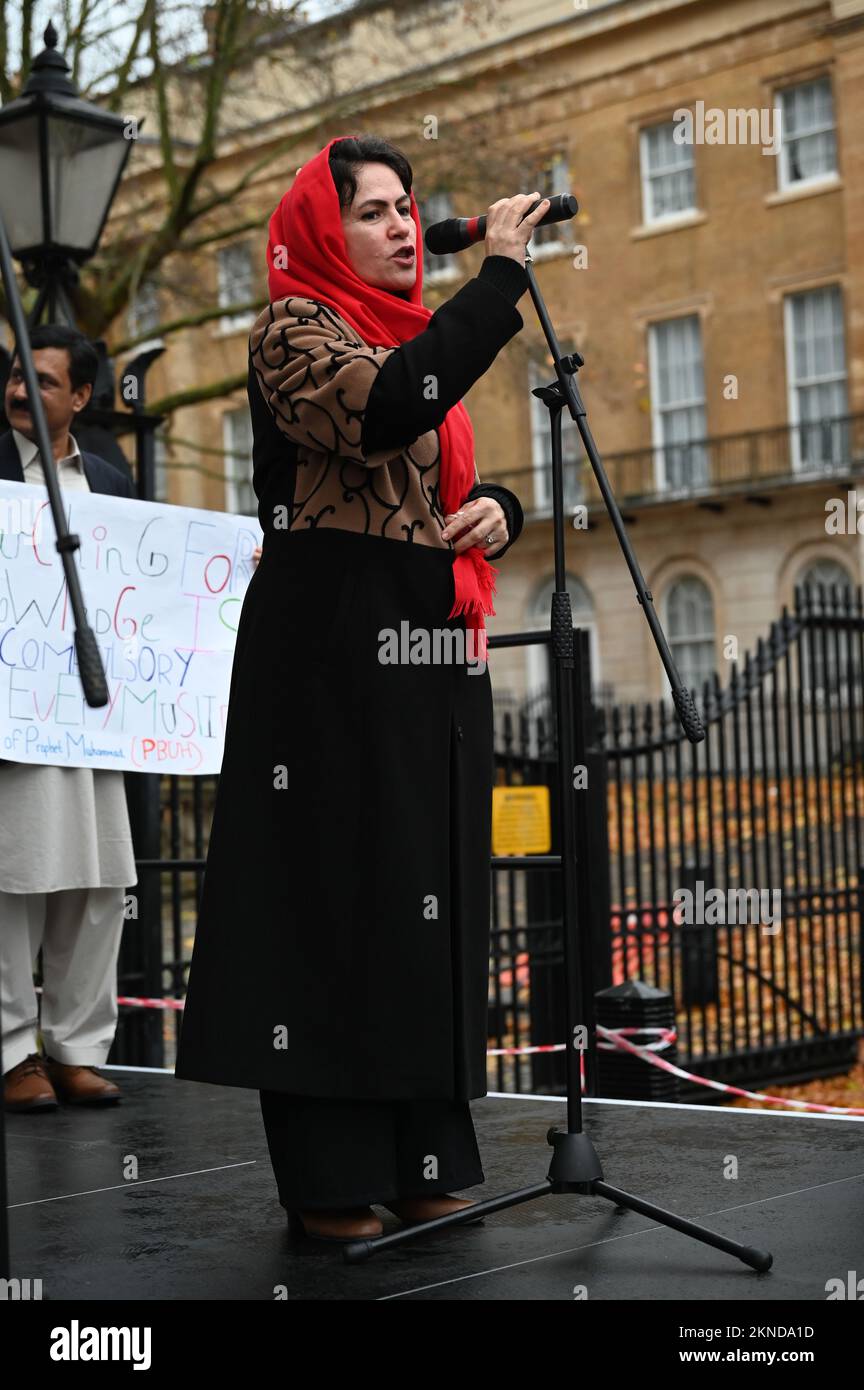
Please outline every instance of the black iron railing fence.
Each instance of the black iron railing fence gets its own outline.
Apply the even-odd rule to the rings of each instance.
[[[596,772],[600,793],[586,804],[605,821],[607,860],[592,859],[591,870],[609,883],[608,935],[593,921],[595,958],[608,948],[611,982],[637,978],[670,991],[676,1004],[680,1059],[697,1073],[730,1081],[797,1080],[843,1070],[853,1063],[864,1028],[861,894],[864,887],[864,616],[860,589],[797,591],[794,614],[785,613],[741,666],[733,665],[725,686],[717,676],[696,694],[706,727],[705,742],[693,746],[684,738],[669,702],[614,707],[606,721],[597,710]],[[501,939],[518,944],[516,1004],[506,1023],[519,1042],[558,1042],[564,1037],[557,875],[533,876],[531,888],[507,898],[509,933]],[[554,719],[536,731],[506,714],[499,762],[505,779],[553,784]],[[514,1068],[517,1081],[537,1086],[562,1076],[560,1057]],[[508,986],[514,969],[509,953],[501,966]]]
[[[579,642],[583,660],[578,689],[586,735],[583,841],[590,890],[583,928],[591,932],[596,988],[635,977],[672,993],[679,1031],[679,1061],[700,1074],[734,1082],[797,1080],[844,1070],[853,1063],[864,1025],[861,895],[864,891],[864,612],[861,589],[797,590],[793,613],[785,611],[755,652],[695,693],[707,730],[703,744],[688,744],[667,701],[599,709],[591,699],[587,639]],[[490,1048],[519,1048],[565,1041],[559,869],[520,869],[494,859],[489,1014]],[[161,856],[139,859],[139,884],[160,884],[147,919],[128,924],[121,959],[121,994],[182,997],[192,943],[217,778],[163,778]],[[495,753],[498,783],[549,786],[553,855],[558,849],[554,709],[541,715],[498,711]],[[123,1008],[112,1060],[157,1064],[172,1062],[178,1015],[164,1012],[158,1030],[141,1010]],[[563,1091],[564,1057],[555,1053],[490,1057],[489,1089]]]

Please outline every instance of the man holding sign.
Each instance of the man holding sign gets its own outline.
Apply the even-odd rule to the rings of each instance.
[[[103,1103],[119,1100],[121,1090],[93,1068],[106,1061],[115,1034],[117,1015],[117,962],[123,925],[125,889],[138,883],[122,771],[0,761],[0,956],[5,1104],[11,1111],[55,1108],[58,1097],[71,1103]],[[69,428],[92,395],[98,364],[97,352],[85,336],[72,327],[45,324],[30,335],[34,361],[60,488],[135,497],[128,478],[95,454],[82,453]],[[0,436],[0,480],[45,485],[35,430],[20,362],[16,356],[5,389],[4,409],[12,429]],[[43,993],[40,1020],[32,969],[41,946],[43,954]],[[37,1053],[37,1025],[41,1030],[46,1056]]]

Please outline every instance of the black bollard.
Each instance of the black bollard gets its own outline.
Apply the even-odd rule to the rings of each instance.
[[[598,1035],[598,1093],[602,1098],[676,1101],[679,1096],[679,1078],[628,1052],[621,1050],[610,1051],[599,1045],[604,1040]],[[608,1029],[627,1028],[647,1029],[674,1028],[675,1022],[672,998],[667,991],[634,980],[599,991],[595,994],[596,1024]],[[656,1033],[625,1035],[626,1040],[639,1046],[658,1041]],[[677,1063],[677,1046],[673,1043],[658,1053],[665,1060]]]

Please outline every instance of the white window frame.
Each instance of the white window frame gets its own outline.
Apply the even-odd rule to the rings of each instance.
[[[690,673],[681,669],[679,650],[682,645],[706,644],[711,640],[712,672],[716,670],[717,662],[717,643],[716,610],[713,595],[709,586],[700,574],[691,572],[676,574],[668,583],[663,596],[663,623],[672,656],[678,669],[684,686],[700,694],[705,677],[692,682]],[[711,625],[710,639],[707,633],[678,634],[673,631],[670,610],[671,597],[677,587],[688,582],[699,584],[707,593],[710,603]]]
[[[529,244],[529,250],[532,260],[536,261],[572,251],[574,244],[572,220],[565,220],[542,227],[537,227]],[[572,191],[568,158],[565,151],[556,151],[541,168],[538,175],[540,197],[551,197]]]
[[[829,637],[824,650],[818,632],[814,636],[812,661],[809,641],[803,640],[799,649],[799,675],[804,701],[808,706],[813,699],[819,704],[823,701],[827,690],[848,699],[850,675],[855,659],[850,664],[846,644],[838,643],[837,651]],[[835,584],[839,575],[854,595],[856,584],[845,564],[831,557],[818,555],[801,565],[797,573],[795,583],[803,587],[811,574],[812,596],[816,610],[820,611],[819,584]],[[813,573],[823,567],[833,572],[831,581],[820,579]],[[830,605],[830,595],[825,599]]]
[[[151,332],[158,327],[160,320],[159,285],[151,278],[147,278],[139,283],[134,296],[128,307],[127,314],[127,327],[131,337],[138,337],[142,334]]]
[[[694,458],[701,463],[700,476],[677,487],[671,486],[667,477],[666,452],[675,448],[664,438],[664,417],[674,412],[686,410],[702,410],[702,431],[694,439],[705,439],[707,435],[707,423],[704,381],[704,354],[702,348],[701,321],[696,313],[658,321],[648,325],[648,353],[655,488],[659,492],[687,495],[710,484],[710,458],[706,447],[702,445],[701,454],[696,452],[698,445],[694,445]],[[660,404],[660,372],[659,347],[660,331],[670,324],[688,321],[695,321],[697,328],[696,340],[699,346],[699,366],[702,383],[702,396]]]
[[[808,576],[814,576],[810,581],[814,588],[820,583],[826,584],[826,580],[815,577],[815,572],[823,568],[833,571],[835,575],[842,575],[842,579],[849,588],[855,590],[855,581],[846,565],[832,557],[817,555],[800,566],[797,572],[795,582],[796,586],[803,586],[808,580]],[[833,577],[828,583],[838,583],[837,578]]]
[[[674,223],[691,217],[698,211],[696,187],[694,145],[690,143],[673,143],[676,149],[689,151],[689,164],[682,159],[678,164],[654,169],[650,169],[649,138],[652,132],[668,127],[672,130],[677,123],[673,120],[654,123],[639,130],[640,152],[640,173],[642,197],[643,226],[655,226]],[[689,168],[691,175],[691,199],[688,206],[668,212],[656,214],[653,209],[654,201],[652,183],[658,178],[681,172]]]
[[[225,451],[225,485],[226,511],[238,515],[257,515],[257,501],[252,484],[252,450],[253,436],[250,410],[248,404],[223,412],[223,447]],[[238,476],[238,456],[235,452],[234,422],[244,417],[248,425],[249,443],[249,467],[248,484],[251,495],[252,510],[246,512],[241,509],[242,496],[240,492],[246,480]]]
[[[840,441],[839,458],[832,456],[827,468],[823,464],[816,467],[808,467],[801,448],[801,417],[799,392],[813,387],[842,382],[845,408],[841,415],[848,415],[848,357],[845,338],[844,303],[841,287],[835,284],[789,294],[784,297],[784,327],[791,459],[793,473],[819,473],[841,469],[848,460],[848,442],[844,447],[843,440],[848,438],[848,425],[843,423],[832,428],[832,450],[836,439]],[[830,296],[832,302],[838,304],[842,355],[842,370],[810,375],[799,380],[796,375],[794,344],[794,302],[826,291],[835,291]]]
[[[529,399],[531,415],[531,440],[532,476],[535,516],[552,515],[553,493],[550,417],[547,407],[533,393],[534,388],[549,384],[554,377],[554,368],[529,358]],[[561,415],[562,437],[562,463],[564,506],[566,514],[585,501],[584,477],[587,458],[578,426],[565,405]],[[565,356],[576,349],[570,344],[565,350]],[[571,454],[568,460],[568,446]]]
[[[836,181],[839,177],[834,96],[830,77],[826,75],[800,83],[796,83],[775,91],[775,129],[780,128],[780,151],[777,160],[778,189],[782,191],[802,189]],[[783,100],[797,92],[817,86],[827,86],[831,107],[831,123],[825,121],[817,122],[813,126],[790,137]],[[833,132],[834,161],[833,167],[805,178],[795,179],[791,174],[791,142],[828,133]]]
[[[449,190],[435,190],[422,199],[418,208],[424,237],[429,226],[454,216],[452,196]],[[454,279],[459,275],[458,258],[453,252],[440,257],[424,249],[424,283],[430,285]]]
[[[247,241],[239,241],[217,249],[218,306],[227,307],[242,301],[243,296],[239,295],[234,288],[236,280],[229,280],[228,259],[231,254],[242,250],[248,259],[249,277],[249,298],[254,297],[254,267],[251,243]],[[231,314],[223,314],[219,321],[220,332],[227,333],[250,328],[256,317],[254,309]]]

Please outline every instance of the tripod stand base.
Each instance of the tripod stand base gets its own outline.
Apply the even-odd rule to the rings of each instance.
[[[582,1132],[561,1131],[552,1126],[547,1133],[547,1140],[554,1150],[548,1177],[544,1182],[466,1207],[460,1211],[380,1237],[352,1242],[343,1248],[343,1258],[346,1263],[359,1263],[369,1258],[380,1250],[400,1244],[421,1234],[475,1221],[482,1216],[551,1194],[566,1193],[601,1196],[620,1208],[636,1211],[667,1227],[731,1255],[759,1273],[767,1272],[774,1262],[770,1253],[734,1241],[609,1184],[603,1180],[599,1159],[590,1138]]]
[[[744,1246],[677,1215],[599,1180],[592,1185],[592,1191],[596,1194],[607,1198],[618,1206],[630,1209],[652,1218],[672,1229],[677,1230],[717,1249],[734,1256],[758,1272],[765,1273],[773,1265],[773,1256],[768,1252],[761,1251],[754,1247]]]
[[[547,1132],[547,1140],[554,1150],[548,1174],[552,1192],[578,1192],[587,1194],[594,1190],[594,1183],[604,1177],[600,1161],[592,1142],[584,1132],[568,1132],[553,1126]]]

